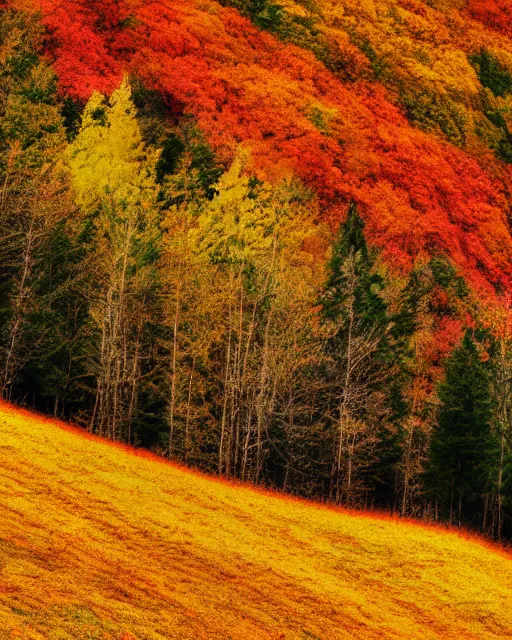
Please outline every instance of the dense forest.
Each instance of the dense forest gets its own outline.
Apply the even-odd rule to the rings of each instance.
[[[248,144],[242,116],[231,132],[213,127],[215,107],[192,111],[148,79],[159,67],[115,69],[105,48],[103,87],[79,74],[80,64],[55,52],[67,45],[58,31],[68,24],[56,10],[53,25],[39,15],[16,8],[3,9],[0,19],[0,381],[1,397],[76,423],[106,438],[142,446],[208,472],[354,508],[371,508],[473,528],[495,538],[512,537],[512,332],[510,290],[512,243],[504,205],[512,152],[506,105],[512,92],[512,69],[483,46],[467,58],[481,97],[464,107],[461,94],[439,102],[435,92],[414,97],[369,42],[354,35],[345,57],[334,60],[327,35],[315,25],[313,8],[305,19],[291,18],[281,6],[262,2],[221,2],[230,16],[286,49],[302,47],[307,59],[353,84],[358,73],[376,74],[388,98],[375,85],[359,100],[382,121],[392,114],[386,163],[376,180],[378,144],[362,146],[365,112],[350,136],[346,123],[337,123],[337,109],[310,101],[304,133],[272,133],[273,119],[263,104],[256,123],[262,132],[261,145]],[[125,52],[131,47],[105,15],[97,33],[116,33],[114,49]],[[486,146],[487,174],[470,153]],[[416,165],[399,149],[423,149]],[[293,139],[308,139],[309,149],[284,145]],[[261,169],[266,156],[286,170]],[[138,29],[139,21],[127,15],[122,29]],[[365,163],[358,185],[349,173]],[[413,178],[430,170],[429,186]],[[336,151],[331,129],[344,138]],[[76,85],[62,83],[63,67]],[[180,82],[175,71],[160,82]],[[421,209],[426,214],[416,227],[412,221]],[[92,35],[87,55],[97,53]],[[290,128],[304,126],[290,115]],[[291,154],[297,158],[293,165],[282,161]],[[469,132],[469,108],[475,129]]]

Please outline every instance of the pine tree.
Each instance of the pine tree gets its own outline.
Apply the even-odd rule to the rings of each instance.
[[[491,429],[493,403],[491,395],[489,367],[482,359],[471,331],[467,330],[462,342],[446,363],[446,377],[439,390],[440,405],[437,428],[433,436],[430,451],[430,463],[427,476],[427,486],[443,516],[451,523],[456,519],[458,523],[473,523],[481,509],[481,499],[490,488],[492,480],[492,471],[497,465],[497,449]]]
[[[385,284],[375,267],[375,256],[368,248],[364,233],[364,223],[357,210],[356,204],[351,202],[345,223],[341,225],[328,266],[328,277],[319,301],[321,318],[328,333],[324,349],[329,360],[324,372],[328,397],[325,402],[334,438],[334,451],[331,476],[331,497],[337,502],[353,502],[365,489],[363,477],[373,462],[373,451],[379,439],[378,433],[379,425],[387,411],[381,389],[388,368],[386,363],[389,350],[390,323],[382,294]]]

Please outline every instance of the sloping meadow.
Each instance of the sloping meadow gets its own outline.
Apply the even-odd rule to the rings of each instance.
[[[464,536],[411,523],[334,510],[209,479],[158,460],[141,451],[110,445],[62,425],[3,404],[0,409],[1,442],[0,447],[0,638],[51,639],[109,639],[232,638],[343,639],[435,639],[460,637],[467,640],[508,639],[512,631],[512,561],[505,552]]]

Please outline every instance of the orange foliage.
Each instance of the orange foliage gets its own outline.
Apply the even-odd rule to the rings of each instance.
[[[510,172],[491,156],[480,160],[436,137],[412,127],[381,85],[363,80],[347,85],[328,71],[310,52],[283,43],[256,28],[233,9],[225,9],[211,0],[183,0],[156,2],[102,0],[92,3],[81,0],[31,0],[42,13],[49,34],[47,48],[60,78],[62,89],[83,100],[96,88],[107,93],[119,84],[123,71],[128,70],[194,116],[221,158],[228,161],[239,142],[252,149],[253,170],[271,181],[293,172],[317,193],[327,221],[338,223],[351,197],[360,202],[371,240],[380,246],[393,267],[408,269],[416,257],[446,252],[475,289],[491,297],[512,284],[512,239],[505,212],[509,209]],[[425,16],[435,11],[417,0],[396,4],[407,9],[407,23],[414,32],[429,33]],[[474,0],[468,10],[477,17],[486,3]],[[311,117],[312,112],[325,114],[325,128]],[[505,2],[495,2],[498,17],[506,14]],[[345,0],[355,10],[357,0]],[[353,60],[353,45],[345,43]],[[344,47],[343,39],[337,38],[337,47]],[[449,36],[445,26],[441,41]]]

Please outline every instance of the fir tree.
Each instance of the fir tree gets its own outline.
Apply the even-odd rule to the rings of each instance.
[[[375,256],[368,248],[364,233],[364,223],[358,212],[356,204],[351,202],[345,223],[341,225],[328,266],[328,276],[320,301],[320,313],[327,335],[324,347],[327,358],[324,374],[327,392],[324,403],[334,443],[331,479],[331,498],[338,502],[352,502],[367,489],[365,479],[373,461],[373,452],[379,439],[378,431],[380,423],[387,411],[381,389],[387,369],[385,356],[389,343],[387,306],[381,295],[385,283],[375,268]]]
[[[332,255],[328,265],[328,277],[320,300],[321,314],[324,320],[337,322],[346,318],[348,313],[347,301],[353,297],[353,308],[362,326],[366,328],[377,325],[381,327],[386,324],[386,305],[379,294],[384,288],[383,278],[374,270],[375,256],[369,251],[364,232],[364,222],[359,214],[356,204],[353,200],[350,204],[346,220],[341,224],[338,236],[333,246]]]
[[[446,365],[446,377],[439,390],[440,407],[437,428],[432,439],[430,453],[430,465],[427,477],[427,484],[441,511],[452,523],[456,514],[458,523],[470,522],[474,517],[482,497],[490,487],[491,469],[496,466],[496,448],[491,429],[493,406],[491,394],[489,368],[482,359],[471,332],[467,330],[461,345],[453,352]]]

